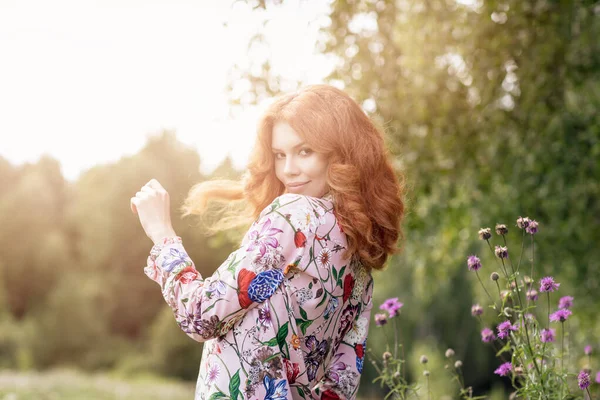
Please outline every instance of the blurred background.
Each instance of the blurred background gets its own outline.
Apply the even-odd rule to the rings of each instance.
[[[535,278],[551,274],[561,283],[560,295],[574,295],[574,318],[569,320],[568,347],[573,372],[584,366],[583,345],[590,344],[600,351],[599,324],[600,215],[600,1],[501,0],[191,1],[175,0],[66,1],[0,0],[0,331],[0,399],[192,399],[202,347],[180,332],[158,289],[142,272],[151,244],[129,207],[129,198],[152,177],[158,179],[171,194],[174,226],[202,275],[210,275],[236,246],[237,235],[223,233],[206,239],[190,219],[181,219],[176,210],[192,184],[215,177],[239,178],[252,146],[258,115],[275,95],[312,83],[329,83],[347,91],[383,129],[396,170],[407,179],[407,207],[402,254],[393,257],[385,271],[375,273],[375,306],[392,296],[405,303],[398,321],[411,381],[423,383],[420,355],[428,355],[433,398],[457,398],[458,385],[444,368],[444,351],[451,346],[464,366],[465,382],[476,394],[502,399],[510,394],[509,382],[492,374],[499,362],[493,349],[480,341],[481,324],[469,314],[472,303],[489,304],[475,276],[467,270],[466,256],[477,253],[482,260],[481,277],[491,293],[496,291],[488,276],[497,267],[486,244],[477,239],[477,229],[504,222],[509,228],[508,251],[515,260],[521,253],[521,232],[514,226],[518,216],[529,216],[540,223],[535,245]],[[382,399],[387,392],[373,381],[377,374],[368,358],[361,381],[361,399]],[[386,348],[384,328],[371,324],[368,348],[377,359]],[[531,269],[531,242],[525,242],[523,264]],[[547,306],[541,301],[534,313],[546,316]],[[490,327],[495,318],[487,311],[482,318]]]

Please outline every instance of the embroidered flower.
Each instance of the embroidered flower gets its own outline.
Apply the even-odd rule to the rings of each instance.
[[[353,290],[355,284],[355,280],[353,276],[349,274],[345,276],[343,286],[343,300],[344,304],[347,301],[351,294]]]
[[[248,308],[252,302],[249,296],[248,291],[249,286],[252,281],[257,275],[253,272],[244,268],[239,271],[237,278],[238,288],[239,288],[238,295],[238,300],[242,308]]]
[[[300,341],[299,337],[295,334],[292,334],[291,343],[294,349],[297,350],[300,346]]]
[[[296,382],[297,377],[299,374],[299,364],[297,363],[293,363],[289,360],[287,358],[283,358],[284,365],[285,365],[287,380],[290,385]]]
[[[310,208],[306,206],[293,209],[291,215],[291,221],[293,225],[299,227],[303,231],[308,231],[315,234],[317,228],[322,222],[322,218],[317,214]]]
[[[330,299],[328,303],[324,312],[324,319],[328,319],[332,313],[336,310],[339,304],[339,300],[335,297],[330,297]]]
[[[265,254],[267,246],[273,248],[277,248],[279,244],[278,240],[274,236],[284,231],[277,228],[271,228],[272,223],[270,218],[267,218],[261,227],[260,232],[257,230],[252,230],[249,234],[249,243],[246,250],[248,251],[252,251],[258,248],[261,254]]]
[[[345,341],[351,345],[354,345],[360,342],[366,336],[367,332],[367,327],[368,321],[366,317],[360,317],[352,323],[351,329],[348,332],[345,337]]]
[[[329,248],[325,247],[319,252],[319,254],[317,257],[317,265],[321,268],[325,269],[329,269],[331,264],[331,251]]]
[[[298,289],[295,294],[296,297],[299,305],[302,305],[313,298],[313,294],[311,290],[312,289],[305,287],[302,288]]]
[[[297,232],[296,230],[294,237],[294,241],[296,248],[304,247],[306,245],[306,241],[307,241],[306,237],[302,231],[298,230]]]
[[[287,395],[286,380],[281,380],[276,384],[276,380],[267,375],[263,378],[263,383],[265,387],[266,391],[265,395],[264,400],[287,400]]]
[[[284,278],[283,272],[278,269],[265,271],[260,273],[253,279],[248,287],[248,295],[250,299],[255,302],[261,303],[270,298],[281,283]]]
[[[308,377],[311,382],[315,379],[317,371],[319,367],[322,363],[329,351],[331,339],[329,338],[320,341],[313,335],[311,335],[306,338],[305,344],[309,351],[304,357],[306,362],[307,372]]]
[[[258,313],[259,317],[258,315],[259,326],[261,326],[265,331],[270,327],[271,321],[271,315],[268,302],[265,302],[263,306],[259,308]]]
[[[220,368],[218,364],[211,364],[208,369],[207,375],[206,378],[206,385],[211,385],[216,382],[220,374]]]
[[[167,272],[171,272],[175,269],[179,268],[183,268],[188,265],[191,265],[191,261],[189,257],[185,251],[181,251],[176,248],[169,248],[169,254],[164,256],[161,266],[161,268]]]
[[[220,280],[211,281],[204,293],[207,299],[211,299],[213,296],[217,298],[220,298],[225,295],[226,291],[226,287],[224,282]]]
[[[177,275],[176,280],[182,283],[183,284],[187,284],[196,279],[199,275],[197,271],[192,265],[186,267]]]

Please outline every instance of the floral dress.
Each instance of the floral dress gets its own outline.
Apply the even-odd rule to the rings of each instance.
[[[164,299],[172,309],[178,325],[188,336],[204,344],[195,396],[195,400],[238,399],[282,400],[289,399],[355,399],[362,371],[372,303],[373,279],[368,271],[355,256],[345,261],[341,256],[347,245],[346,236],[335,218],[332,197],[318,198],[293,194],[283,194],[264,209],[244,237],[241,244],[209,278],[201,277],[185,250],[180,237],[165,238],[153,247],[144,270],[145,274],[160,285]]]

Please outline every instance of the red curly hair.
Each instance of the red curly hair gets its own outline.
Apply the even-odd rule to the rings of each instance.
[[[278,97],[269,107],[259,121],[257,138],[246,171],[239,182],[224,180],[205,181],[192,187],[181,209],[184,216],[193,214],[200,215],[205,213],[209,199],[226,200],[230,206],[237,200],[246,207],[241,213],[230,207],[228,214],[206,231],[210,233],[241,225],[248,225],[278,196],[285,192],[285,187],[275,175],[274,158],[271,148],[272,129],[276,122],[285,120],[314,151],[325,154],[328,160],[327,182],[334,199],[334,212],[348,240],[347,258],[356,254],[368,269],[382,269],[389,255],[399,252],[397,242],[402,237],[401,222],[405,211],[403,199],[404,192],[403,177],[397,176],[392,168],[381,130],[377,128],[356,102],[341,90],[329,85],[312,85],[295,92]]]

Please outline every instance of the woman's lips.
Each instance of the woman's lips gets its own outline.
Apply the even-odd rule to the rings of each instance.
[[[297,190],[301,188],[310,182],[310,181],[302,183],[298,183],[288,184],[287,186],[289,190]]]

